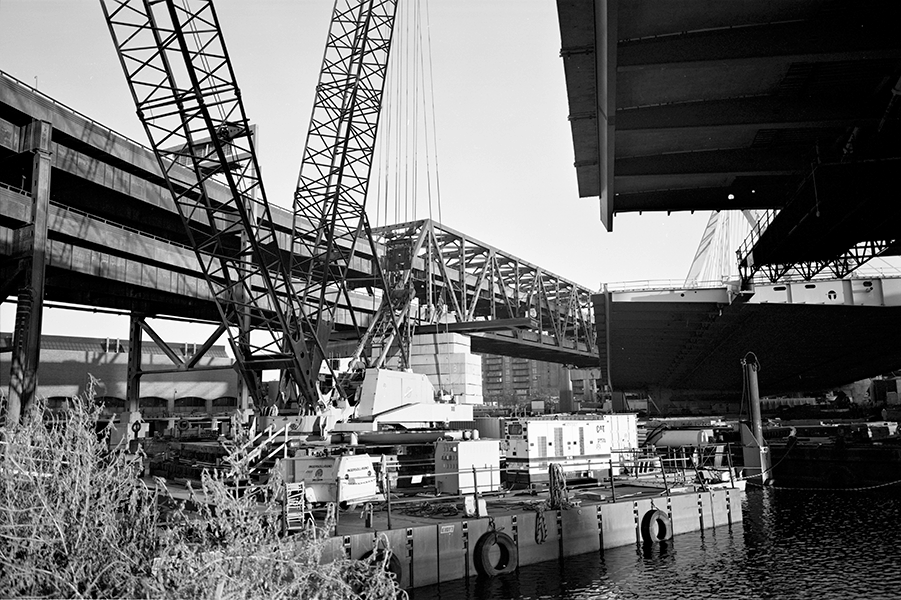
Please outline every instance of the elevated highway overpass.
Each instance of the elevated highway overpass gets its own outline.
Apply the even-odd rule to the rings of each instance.
[[[35,319],[33,307],[43,300],[122,311],[142,320],[146,317],[171,317],[216,323],[219,319],[211,294],[151,151],[0,71],[0,301],[17,295],[20,317]],[[408,249],[408,260],[402,268],[414,286],[416,323],[423,326],[472,334],[474,351],[513,355],[579,366],[597,366],[591,298],[592,291],[475,239],[429,220],[383,228],[376,233],[382,243]],[[380,305],[380,297],[373,274],[373,260],[387,260],[384,256],[372,257],[365,242],[356,247],[349,277],[350,303],[339,298],[333,342],[342,350],[362,334]],[[280,249],[287,255],[292,227],[290,211],[273,206],[272,215]],[[215,185],[209,189],[213,200],[228,191]],[[30,274],[39,272],[38,288],[27,283]],[[176,175],[190,182],[187,168]]]
[[[817,390],[901,368],[897,342],[901,329],[896,280],[861,279],[853,274],[873,258],[901,254],[897,185],[901,154],[901,42],[892,2],[844,0],[789,0],[774,2],[698,0],[556,0],[579,196],[599,198],[601,222],[612,232],[615,214],[641,211],[752,210],[765,212],[743,245],[733,248],[741,281],[732,288],[611,291],[594,297],[602,365],[612,390],[651,390],[670,398],[742,393],[740,359],[751,350],[761,360],[761,394]]]
[[[557,0],[563,60],[579,192],[582,197],[599,197],[601,222],[611,231],[617,212],[760,209],[771,211],[740,250],[741,271],[746,283],[759,274],[773,282],[786,275],[810,278],[821,272],[841,278],[874,257],[897,255],[901,249],[896,227],[901,210],[894,198],[901,157],[901,47],[894,3],[875,0],[782,0],[775,2],[696,0],[663,3],[656,0]]]

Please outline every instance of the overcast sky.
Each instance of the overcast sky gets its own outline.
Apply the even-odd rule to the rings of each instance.
[[[578,198],[560,46],[559,24],[554,0],[432,0],[428,1],[434,91],[434,109],[443,224],[594,290],[606,282],[685,278],[709,214],[617,214],[614,233],[607,233],[600,222],[598,198]],[[333,0],[219,0],[216,5],[249,118],[260,127],[259,156],[269,201],[288,207],[293,195],[332,7]],[[97,0],[0,0],[0,69],[59,101],[130,138],[147,144]],[[0,313],[0,329],[11,330],[13,308],[6,304]],[[415,218],[428,217],[426,205],[421,201]],[[51,318],[44,333],[56,332]]]

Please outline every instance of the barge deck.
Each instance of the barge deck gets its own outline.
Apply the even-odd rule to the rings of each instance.
[[[465,502],[463,497],[423,495],[392,498],[389,512],[387,503],[364,505],[337,513],[333,529],[324,541],[323,562],[328,562],[342,556],[359,559],[389,548],[389,566],[404,590],[473,577],[513,571],[518,567],[633,544],[650,544],[668,540],[675,535],[731,525],[742,522],[741,489],[729,486],[718,487],[684,486],[667,489],[635,485],[626,480],[603,485],[572,488],[559,508],[551,508],[549,494],[523,490],[482,496],[481,501]],[[326,527],[325,510],[309,513],[318,527]],[[169,485],[173,496],[187,498],[188,490]]]
[[[431,514],[410,514],[401,510],[404,505],[392,506],[391,525],[389,529],[386,511],[374,511],[370,528],[360,515],[344,513],[338,520],[337,534],[326,541],[325,560],[342,555],[352,558],[362,558],[386,545],[399,560],[394,564],[401,588],[412,588],[514,569],[518,567],[630,544],[652,543],[680,534],[742,522],[741,491],[733,488],[672,490],[668,496],[664,490],[629,486],[617,486],[615,502],[609,487],[579,490],[571,499],[566,508],[550,509],[545,501],[526,492],[486,500],[486,515],[472,517]],[[504,548],[493,532],[507,537],[513,548]],[[484,549],[486,544],[501,547]],[[656,521],[662,512],[663,521]]]

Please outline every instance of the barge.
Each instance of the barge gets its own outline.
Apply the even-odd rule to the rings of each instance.
[[[764,433],[772,463],[772,484],[783,487],[844,489],[877,488],[901,484],[901,439],[896,422],[849,422],[805,424],[785,423],[778,427],[765,428]]]
[[[646,453],[617,446],[636,441],[634,415],[559,416],[507,419],[502,440],[481,438],[477,431],[449,431],[429,443],[422,432],[411,432],[414,462],[405,459],[404,432],[383,435],[368,444],[339,445],[307,441],[291,448],[274,467],[283,481],[283,525],[288,535],[313,530],[325,533],[322,560],[328,562],[343,557],[358,559],[379,555],[404,590],[472,577],[488,577],[515,571],[519,567],[620,546],[667,543],[675,535],[741,523],[741,481],[735,478],[717,485],[676,477],[665,469],[666,460],[648,460]],[[422,451],[429,446],[433,453],[428,458]]]
[[[527,491],[486,500],[483,514],[448,516],[439,510],[428,512],[404,511],[401,504],[394,508],[389,528],[387,511],[376,511],[369,522],[352,513],[339,517],[334,534],[325,541],[324,561],[341,556],[361,559],[380,552],[391,552],[386,561],[402,588],[409,589],[477,576],[488,576],[515,571],[518,567],[634,544],[666,543],[674,535],[732,525],[742,521],[741,492],[738,488],[669,490],[634,487],[624,483],[619,486],[583,488],[564,506],[553,508]],[[405,506],[417,508],[424,500],[416,499]]]
[[[742,522],[740,481],[731,475],[722,482],[685,478],[686,471],[697,473],[701,463],[682,458],[677,464],[650,455],[639,445],[635,414],[555,415],[474,420],[470,406],[436,402],[417,374],[368,370],[356,395],[356,403],[334,402],[323,414],[312,417],[270,415],[259,420],[260,433],[221,459],[208,454],[206,462],[231,473],[247,492],[275,476],[283,508],[282,521],[286,534],[325,532],[322,559],[381,557],[402,588],[409,589],[476,576],[488,577],[515,571],[518,567],[625,545],[666,543],[676,535]]]
[[[295,535],[312,529],[324,533],[322,560],[327,563],[339,558],[366,559],[376,554],[397,579],[400,588],[410,589],[474,577],[489,577],[516,571],[520,567],[628,545],[644,546],[669,543],[675,535],[732,526],[742,522],[742,490],[739,485],[719,487],[677,483],[668,488],[650,486],[627,476],[592,485],[540,491],[525,489],[452,496],[427,493],[408,495],[392,494],[390,502],[383,499],[351,505],[345,511],[332,507],[314,508],[308,503],[284,501],[284,522]],[[177,499],[197,501],[196,492],[169,484],[169,492]]]

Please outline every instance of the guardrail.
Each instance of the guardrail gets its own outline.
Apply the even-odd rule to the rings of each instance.
[[[617,292],[626,291],[645,291],[662,290],[695,289],[714,289],[723,287],[731,282],[727,280],[692,281],[670,279],[666,280],[640,280],[621,282],[604,283],[600,286],[602,290]]]
[[[100,129],[107,131],[123,140],[147,150],[151,155],[153,151],[148,148],[144,144],[117,132],[102,124],[41,92],[37,89],[5,72],[0,69],[0,77],[7,79],[13,82],[17,85],[27,88],[34,94],[38,96],[43,100],[50,104],[58,107],[76,115]]]
[[[187,245],[154,235],[129,226],[123,225],[78,209],[71,207],[51,199],[50,205],[54,207],[79,216],[91,219],[98,222],[127,232],[132,233],[172,246],[184,249],[193,252],[193,248]]]
[[[764,211],[750,231],[744,242],[739,247],[736,251],[737,260],[739,264],[749,255],[752,249],[765,231],[779,213],[781,209],[769,209]]]
[[[5,182],[0,182],[0,187],[4,188],[9,190],[20,194],[30,198],[32,196],[30,192],[24,189],[4,183]]]
[[[703,289],[716,289],[726,287],[738,287],[741,283],[737,275],[734,280],[690,282],[682,280],[643,280],[602,284],[602,288],[606,285],[606,291],[613,292],[668,291]],[[845,277],[838,278],[828,273],[820,273],[811,278],[806,278],[799,274],[788,274],[779,279],[778,284],[793,283],[807,283],[821,281],[872,279],[876,278],[883,279],[901,278],[901,258],[896,266],[888,263],[883,267],[876,267],[868,263],[864,265]],[[753,285],[776,285],[763,275],[756,275],[748,282]]]

